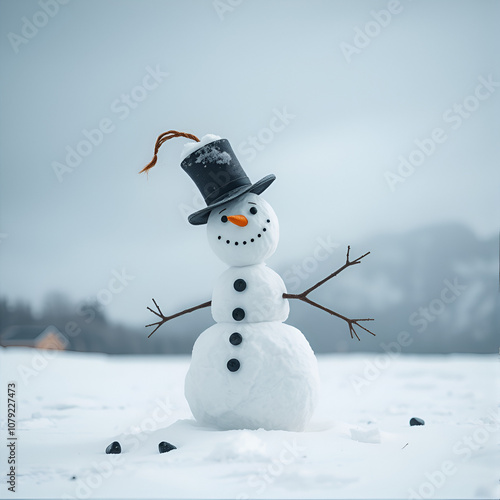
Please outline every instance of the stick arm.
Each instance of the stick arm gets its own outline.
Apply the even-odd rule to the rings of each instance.
[[[373,321],[373,318],[354,319],[350,319],[323,306],[313,301],[306,296],[310,293],[337,275],[344,270],[353,265],[359,264],[362,259],[367,256],[370,252],[368,252],[352,261],[349,260],[350,246],[348,246],[345,264],[339,268],[334,272],[311,287],[300,294],[295,294],[283,293],[283,299],[298,299],[322,310],[347,322],[349,326],[349,332],[352,339],[354,334],[359,341],[360,339],[355,330],[354,326],[361,328],[374,336],[376,335],[368,329],[358,323],[361,321]]]
[[[146,325],[145,327],[155,326],[154,330],[148,335],[148,339],[165,323],[170,320],[189,313],[194,311],[200,309],[211,306],[211,301],[206,302],[174,314],[170,316],[165,316],[153,297],[153,302],[155,305],[158,312],[155,311],[148,306],[147,309],[161,319],[157,322]]]
[[[304,297],[317,288],[321,286],[329,280],[336,276],[349,267],[360,263],[363,258],[370,254],[370,251],[352,261],[349,260],[350,246],[348,246],[347,251],[345,264],[339,268],[334,272],[308,289],[299,295],[305,296]]]

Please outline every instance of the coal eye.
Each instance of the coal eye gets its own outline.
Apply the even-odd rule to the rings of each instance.
[[[250,213],[255,215],[257,212],[257,208],[255,207],[251,207],[250,209]]]
[[[225,215],[221,217],[221,221],[224,223],[226,223],[228,220],[227,215],[226,217]]]

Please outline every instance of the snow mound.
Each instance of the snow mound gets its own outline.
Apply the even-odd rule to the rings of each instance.
[[[359,442],[375,444],[379,444],[381,441],[380,432],[378,428],[363,429],[357,428],[351,428],[350,431],[351,435],[351,439]]]
[[[228,436],[221,440],[206,458],[209,460],[220,462],[257,462],[269,460],[266,443],[250,431],[244,431],[236,432],[230,431]]]

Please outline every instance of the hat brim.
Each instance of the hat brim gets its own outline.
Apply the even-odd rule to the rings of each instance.
[[[227,193],[220,199],[214,203],[192,214],[188,217],[188,221],[193,225],[202,225],[207,223],[210,214],[212,210],[239,197],[240,196],[249,192],[256,194],[260,194],[270,186],[270,185],[276,178],[275,174],[271,174],[266,176],[254,184],[250,184],[245,186],[241,186]]]

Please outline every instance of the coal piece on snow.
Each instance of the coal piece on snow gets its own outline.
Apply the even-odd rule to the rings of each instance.
[[[106,454],[120,454],[121,452],[121,446],[119,442],[117,441],[113,441],[106,449]]]
[[[425,421],[423,419],[416,417],[412,417],[410,420],[410,426],[416,426],[425,425]]]
[[[164,441],[161,441],[158,446],[159,452],[160,454],[171,451],[172,450],[177,449],[176,446]]]

